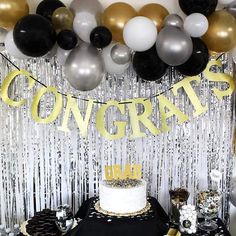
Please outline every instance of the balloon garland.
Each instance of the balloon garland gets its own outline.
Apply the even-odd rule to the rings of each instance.
[[[121,2],[114,3],[104,10],[98,0],[73,0],[69,8],[65,7],[64,3],[58,0],[44,0],[39,3],[35,14],[29,14],[29,7],[26,0],[0,0],[0,18],[1,36],[5,33],[5,47],[10,55],[20,59],[26,59],[30,57],[53,57],[56,53],[59,65],[64,66],[67,79],[74,88],[81,91],[88,91],[96,88],[102,80],[105,73],[122,74],[132,64],[138,76],[144,80],[160,82],[168,67],[173,65],[179,73],[188,76],[194,76],[200,74],[206,67],[209,60],[209,51],[216,53],[224,53],[233,49],[236,45],[236,1],[228,0],[218,0],[225,8],[216,12],[217,0],[179,0],[180,9],[188,16],[184,19],[176,14],[169,14],[168,10],[160,4],[153,3],[145,5],[137,12],[131,5]]]

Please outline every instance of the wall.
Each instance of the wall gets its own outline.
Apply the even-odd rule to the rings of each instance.
[[[183,14],[179,8],[178,5],[178,1],[176,0],[163,0],[157,1],[137,0],[128,0],[124,2],[126,2],[132,5],[137,9],[138,9],[142,6],[148,3],[156,2],[161,4],[167,8],[170,12],[171,13],[177,13],[183,16]],[[232,235],[236,235],[236,229],[233,229],[236,225],[234,222],[236,221],[236,208],[232,207],[231,209],[232,227]],[[30,0],[27,2],[29,2],[31,10],[31,12],[34,12],[37,5],[41,0]],[[118,2],[114,0],[100,0],[101,3],[106,7],[114,2]],[[67,4],[68,5],[70,4],[70,0],[64,0],[63,2]],[[17,113],[10,113],[13,111],[8,111],[10,115],[11,114],[18,114],[17,117],[20,115]],[[185,131],[187,132],[188,130],[189,129],[185,127]],[[156,192],[156,188],[155,191],[153,189],[153,192],[157,193]],[[30,215],[33,212],[29,212]],[[41,191],[43,190],[39,190],[39,192]],[[4,115],[3,112],[2,115]],[[40,135],[40,134],[41,133],[37,134]],[[40,202],[39,206],[41,204]],[[33,210],[33,208],[30,209]]]

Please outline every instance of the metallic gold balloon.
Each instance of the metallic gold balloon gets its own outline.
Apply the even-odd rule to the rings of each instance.
[[[74,15],[68,8],[64,7],[61,7],[57,9],[53,12],[52,18],[52,22],[55,29],[56,30],[61,30],[72,29],[73,25]]]
[[[125,25],[128,21],[138,15],[137,14],[137,13],[133,7],[126,3],[118,2],[111,5],[106,9],[105,10],[102,16],[102,24],[108,28],[109,28],[112,33],[114,42],[115,41],[122,42],[123,44],[123,30]]]
[[[215,12],[208,17],[209,25],[208,31],[206,33],[202,38],[208,47],[209,51],[220,52],[226,52],[230,50],[235,47],[236,43],[236,20],[232,15],[227,12],[223,10],[220,10]]]
[[[163,25],[164,20],[169,14],[168,10],[166,8],[159,4],[151,3],[146,5],[139,11],[139,15],[142,16],[144,16],[152,20],[156,26],[158,30],[159,31],[160,31]]]
[[[29,7],[26,0],[1,0],[0,3],[0,27],[8,30],[13,28],[19,19],[20,19],[24,16],[29,14]]]

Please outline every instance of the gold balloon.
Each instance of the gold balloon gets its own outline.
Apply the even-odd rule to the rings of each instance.
[[[208,17],[209,25],[208,31],[206,33],[202,38],[208,47],[209,50],[215,52],[225,52],[229,51],[236,46],[236,19],[229,13],[223,10],[222,10],[214,12],[214,13]]]
[[[52,19],[52,23],[55,29],[57,30],[61,30],[72,29],[73,25],[74,16],[73,14],[68,8],[64,7],[61,7],[57,9],[53,12]]]
[[[0,27],[8,30],[13,28],[17,22],[19,20],[24,16],[29,14],[29,7],[26,0],[0,0]]]
[[[164,20],[169,14],[168,10],[166,8],[159,4],[151,3],[152,4],[148,4],[141,8],[138,15],[146,17],[152,20],[156,26],[158,30],[159,31],[160,31],[163,25]]]
[[[126,3],[118,2],[111,5],[106,9],[105,10],[102,16],[102,24],[111,30],[113,36],[113,40],[119,42],[124,42],[123,37],[123,30],[126,23],[131,19],[137,16],[137,13],[133,7]]]

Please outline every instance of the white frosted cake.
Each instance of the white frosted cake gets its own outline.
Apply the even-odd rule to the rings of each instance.
[[[133,213],[141,211],[145,208],[147,204],[146,185],[146,181],[140,180],[127,179],[125,180],[121,180],[101,181],[100,184],[100,196],[99,194],[100,202],[100,206],[102,210],[113,213],[122,214],[126,214]]]

